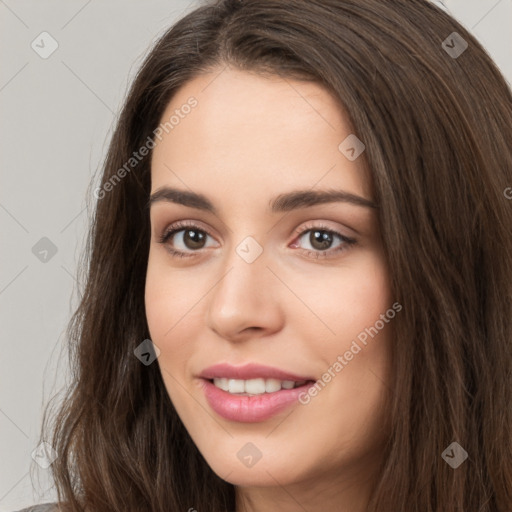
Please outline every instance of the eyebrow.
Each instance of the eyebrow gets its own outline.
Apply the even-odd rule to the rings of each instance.
[[[358,206],[375,209],[378,208],[377,204],[370,200],[354,194],[341,190],[298,190],[281,194],[270,200],[269,205],[271,213],[287,212],[298,209],[310,207],[317,205],[336,202],[343,202]],[[179,204],[189,207],[209,212],[217,215],[218,211],[209,199],[204,195],[190,191],[186,191],[165,186],[152,193],[146,206],[149,208],[154,204],[160,202],[167,202]]]

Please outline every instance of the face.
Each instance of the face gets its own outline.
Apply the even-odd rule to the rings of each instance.
[[[376,209],[364,204],[373,200],[370,176],[361,157],[354,159],[341,143],[353,132],[339,104],[321,85],[259,75],[227,68],[197,77],[178,90],[162,118],[162,123],[175,116],[173,126],[159,134],[151,161],[151,238],[145,294],[146,313],[151,339],[161,352],[157,360],[168,394],[188,432],[215,474],[240,487],[303,486],[371,475],[385,438],[386,406],[391,365],[392,299]],[[359,204],[336,196],[322,203],[314,194],[327,191],[344,193],[361,198]],[[307,193],[300,197],[286,197],[299,191]],[[208,368],[225,363],[217,372]],[[213,377],[230,379],[210,382]]]

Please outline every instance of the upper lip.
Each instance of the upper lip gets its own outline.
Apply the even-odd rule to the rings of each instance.
[[[314,378],[309,376],[301,376],[273,367],[266,366],[254,363],[249,363],[242,366],[233,366],[227,363],[219,363],[205,369],[200,373],[199,377],[206,379],[223,378],[227,378],[245,380],[258,378],[297,381],[295,382],[314,380]]]

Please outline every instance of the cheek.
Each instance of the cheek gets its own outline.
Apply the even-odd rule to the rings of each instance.
[[[145,312],[151,339],[160,349],[161,354],[158,360],[164,362],[167,366],[171,364],[175,365],[177,360],[183,357],[183,352],[186,348],[191,349],[191,345],[184,332],[185,328],[190,334],[190,327],[197,324],[197,308],[192,307],[195,295],[187,297],[183,292],[184,283],[181,284],[179,272],[173,272],[158,258],[150,254],[146,278],[145,291]],[[172,353],[173,357],[168,356]]]
[[[146,277],[145,292],[145,307],[146,317],[152,341],[158,344],[157,340],[161,341],[164,337],[166,332],[172,325],[168,314],[167,313],[174,310],[174,305],[171,299],[170,289],[165,278],[165,274],[159,271],[158,265],[156,265],[150,255]]]
[[[300,295],[306,298],[305,302],[320,322],[312,322],[312,327],[315,326],[317,333],[329,345],[331,341],[339,350],[345,344],[376,322],[392,305],[392,299],[387,267],[379,254],[368,252],[359,254],[356,264],[337,269],[326,269],[325,273],[314,280],[309,277],[303,277]]]
[[[327,385],[318,393],[326,399],[351,405],[352,411],[358,411],[360,421],[365,421],[365,415],[380,404],[382,399],[383,383],[389,383],[392,357],[393,319],[398,314],[394,309],[387,266],[378,253],[367,253],[359,258],[357,264],[340,272],[337,279],[324,280],[323,293],[318,285],[312,295],[308,295],[311,304],[315,305],[317,314],[330,331],[322,330],[325,334],[318,336],[320,331],[316,328],[316,343],[310,347],[315,352],[314,357],[323,362],[322,375],[321,379]],[[315,339],[313,326],[304,328],[311,332],[307,339]],[[339,412],[342,421],[347,421],[343,413]],[[317,410],[318,414],[322,415],[322,410]],[[319,399],[317,406],[323,401]]]
[[[151,340],[159,348],[160,352],[157,362],[168,395],[177,410],[183,413],[189,410],[190,402],[183,390],[188,363],[194,352],[194,345],[193,340],[197,338],[192,331],[194,325],[198,325],[198,319],[193,316],[198,313],[184,299],[182,294],[178,293],[179,287],[179,278],[164,265],[154,261],[150,257],[146,279],[145,294],[145,302],[146,316]]]

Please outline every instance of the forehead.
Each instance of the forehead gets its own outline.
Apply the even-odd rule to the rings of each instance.
[[[327,90],[317,83],[297,81],[277,76],[265,76],[226,67],[199,76],[188,82],[176,92],[162,116],[161,125],[173,118],[157,143],[152,155],[152,190],[171,184],[204,189],[212,185],[225,191],[233,190],[256,194],[260,191],[266,194],[289,188],[291,180],[296,187],[311,188],[317,183],[325,187],[342,187],[366,197],[371,197],[369,176],[362,157],[352,162],[337,147],[353,132],[342,106]]]

